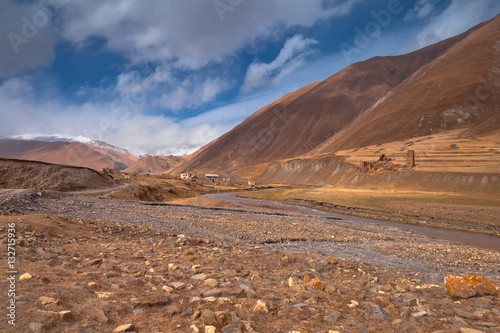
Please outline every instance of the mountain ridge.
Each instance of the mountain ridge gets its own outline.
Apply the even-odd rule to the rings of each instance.
[[[438,60],[471,35],[499,20],[498,16],[459,35],[404,55],[381,57],[377,56],[364,61],[350,65],[323,81],[313,83],[287,95],[262,108],[246,119],[232,130],[208,144],[197,152],[195,157],[174,170],[176,173],[182,169],[210,172],[229,172],[248,166],[305,155],[315,154],[318,146],[322,145],[336,135],[345,134],[347,128],[357,121],[359,117],[366,116],[368,110],[377,113],[381,105],[392,99],[392,95],[397,87],[407,80],[419,80],[419,71],[430,64],[439,64]],[[336,146],[324,152],[332,153],[344,147]],[[370,135],[357,133],[358,137],[364,137],[369,140]]]
[[[0,139],[0,157],[44,162],[72,166],[88,167],[95,170],[100,171],[104,168],[117,168],[121,170],[136,162],[137,158],[129,153],[125,150],[101,141],[92,140],[92,142],[85,143],[77,141],[53,141],[31,140],[7,139]]]

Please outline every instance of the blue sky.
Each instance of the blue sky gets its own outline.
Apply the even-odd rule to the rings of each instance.
[[[483,21],[490,19],[500,12],[500,2],[496,0],[183,0],[58,0],[18,1],[0,0],[0,137],[21,135],[30,136],[45,135],[84,136],[118,145],[136,154],[183,154],[190,153],[228,131],[254,112],[285,94],[313,82],[325,79],[349,64],[376,56],[403,54],[458,34]]]

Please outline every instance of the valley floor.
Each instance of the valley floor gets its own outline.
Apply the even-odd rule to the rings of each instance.
[[[339,213],[413,224],[432,226],[445,229],[460,230],[500,236],[500,196],[487,195],[415,191],[401,191],[374,189],[349,189],[326,186],[327,187],[309,188],[281,189],[273,191],[250,192],[237,195],[243,197],[287,202]]]
[[[212,325],[219,332],[399,332],[475,332],[464,330],[469,327],[486,333],[500,330],[500,297],[491,295],[457,301],[448,295],[443,279],[446,274],[480,274],[496,285],[500,284],[500,252],[476,248],[431,238],[413,231],[398,228],[353,224],[348,217],[342,220],[323,218],[291,210],[278,210],[259,207],[240,208],[187,206],[118,200],[105,196],[27,190],[4,194],[0,203],[2,243],[6,244],[7,223],[16,223],[17,236],[16,254],[19,273],[30,273],[31,278],[17,281],[17,325],[14,331],[5,320],[0,321],[0,331],[27,332],[42,328],[51,332],[111,332],[120,325],[132,324],[137,332],[203,332]],[[2,280],[0,288],[8,289],[7,280]],[[6,304],[6,293],[2,293],[2,304]]]

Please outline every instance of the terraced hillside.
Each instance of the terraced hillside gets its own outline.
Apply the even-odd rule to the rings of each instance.
[[[463,130],[454,130],[449,132],[420,137],[414,139],[374,145],[354,149],[338,151],[337,155],[344,158],[346,162],[357,166],[365,161],[374,163],[383,153],[392,160],[391,162],[397,165],[404,165],[406,160],[406,151],[410,149],[415,151],[416,161],[415,171],[430,172],[486,173],[491,174],[500,173],[500,132],[485,136],[471,137],[465,137]]]

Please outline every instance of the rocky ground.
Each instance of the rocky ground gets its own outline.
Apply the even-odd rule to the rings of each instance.
[[[52,192],[21,191],[0,194],[0,222],[2,253],[6,252],[8,223],[16,223],[17,242],[16,247],[17,268],[22,275],[17,281],[16,298],[17,311],[16,328],[8,325],[6,316],[0,323],[1,332],[224,332],[465,332],[500,332],[500,299],[495,288],[480,280],[481,287],[466,293],[467,282],[455,286],[443,283],[446,274],[480,274],[493,284],[500,285],[500,254],[494,251],[479,249],[429,238],[414,232],[393,228],[380,229],[375,226],[353,226],[347,221],[308,216],[299,212],[258,209],[207,208],[122,201],[98,195],[66,194]],[[2,304],[7,304],[8,281],[1,279]],[[1,266],[6,268],[7,262],[5,254]],[[287,252],[291,247],[299,253]]]

